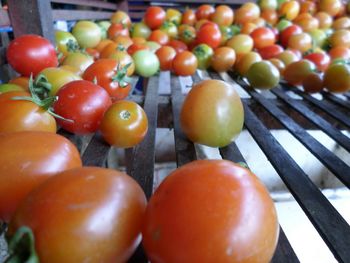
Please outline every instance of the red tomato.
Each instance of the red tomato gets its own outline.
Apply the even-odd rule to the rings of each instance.
[[[182,41],[173,39],[169,41],[168,45],[174,48],[176,52],[176,53],[180,53],[184,51],[188,50],[188,49],[187,45],[183,42]]]
[[[150,47],[145,44],[132,44],[132,45],[128,47],[127,51],[129,55],[132,55],[138,51],[143,50],[150,50]]]
[[[287,66],[284,72],[284,78],[289,84],[294,85],[298,85],[302,83],[302,82],[308,75],[316,70],[316,67],[313,62],[310,61],[305,59],[302,59],[302,60],[295,62],[292,63]]]
[[[13,40],[9,45],[6,52],[7,59],[9,64],[19,73],[24,76],[29,77],[32,73],[35,77],[42,69],[49,67],[55,67],[58,65],[58,61],[55,50],[54,46],[46,39],[40,36],[36,35],[23,35]]]
[[[289,38],[293,35],[302,33],[303,31],[301,27],[297,25],[293,25],[289,26],[281,32],[279,36],[279,40],[282,46],[287,47],[288,45]]]
[[[273,26],[277,23],[278,19],[278,15],[276,11],[277,10],[270,9],[267,9],[263,10],[261,14],[261,18],[265,19],[266,23],[267,23]]]
[[[0,133],[9,133],[23,131],[42,131],[55,133],[57,128],[55,119],[47,110],[39,106],[33,102],[24,100],[13,100],[14,97],[30,97],[30,93],[23,91],[13,91],[0,94]]]
[[[316,73],[311,73],[305,77],[302,83],[303,88],[305,92],[310,93],[315,93],[319,92],[323,89],[324,85],[323,80],[321,75]]]
[[[160,64],[160,69],[164,71],[171,70],[172,70],[172,64],[175,57],[177,53],[176,53],[175,49],[169,46],[164,46],[162,47],[156,51],[156,54],[159,60]]]
[[[241,25],[247,22],[250,22],[256,19],[260,16],[260,9],[258,5],[254,3],[250,2],[248,2],[244,4],[239,8],[235,11],[235,24],[237,24]]]
[[[121,148],[128,148],[133,147],[138,144],[143,140],[147,133],[148,127],[148,121],[147,116],[141,106],[136,103],[132,101],[124,101],[116,101],[106,112],[102,120],[100,129],[103,137],[110,145]]]
[[[268,46],[272,45],[274,44],[276,39],[274,34],[269,28],[265,27],[261,27],[256,29],[249,35],[253,38],[254,43],[254,47],[258,49]]]
[[[94,63],[86,69],[83,75],[83,79],[87,80],[92,82],[96,78],[97,85],[103,87],[108,93],[110,97],[114,100],[119,100],[123,99],[127,97],[129,93],[131,88],[130,84],[123,80],[126,76],[126,68],[122,71],[122,66],[117,60],[113,59],[100,59]]]
[[[17,211],[9,226],[9,236],[12,236],[19,227],[26,226],[33,231],[35,238],[35,248],[40,261],[44,263],[81,262],[126,262],[135,250],[141,239],[140,233],[146,204],[146,198],[141,188],[132,178],[125,174],[115,170],[96,167],[84,167],[65,171],[47,180],[28,196]]]
[[[197,69],[198,63],[196,56],[191,52],[187,51],[183,51],[175,56],[172,65],[174,73],[179,76],[186,76],[193,75]]]
[[[277,57],[278,55],[284,51],[284,49],[279,45],[275,44],[273,45],[267,46],[260,49],[258,51],[262,58],[263,59],[268,59]]]
[[[151,29],[156,29],[160,27],[162,25],[166,18],[166,13],[163,8],[162,8],[158,6],[150,6],[152,7],[148,7],[145,13],[144,17],[144,21],[147,26]]]
[[[29,84],[29,78],[27,77],[19,76],[21,77],[16,77],[10,80],[9,79],[9,83],[15,84],[20,86],[24,88],[26,90],[28,90]]]
[[[161,184],[151,198],[146,211],[144,224],[142,230],[144,248],[151,262],[218,262],[222,263],[235,262],[247,263],[270,262],[275,250],[279,233],[279,227],[274,203],[265,187],[252,172],[238,165],[226,160],[198,160],[185,165],[172,172]]]
[[[161,30],[157,29],[157,30],[152,31],[151,35],[149,36],[148,41],[153,41],[159,43],[161,45],[167,45],[168,41],[169,43],[169,38],[168,34]]]
[[[194,11],[190,9],[186,9],[183,14],[182,16],[182,20],[181,22],[182,24],[186,24],[192,26],[195,24],[196,20],[196,16]]]
[[[210,15],[214,13],[215,11],[214,7],[210,5],[202,5],[198,7],[195,14],[197,20],[205,19],[209,19]]]
[[[312,1],[305,1],[301,3],[300,8],[300,13],[307,13],[313,15],[316,13],[317,9],[316,3]]]
[[[344,60],[350,59],[350,49],[346,47],[340,46],[336,46],[338,47],[333,47],[333,48],[329,50],[329,56],[330,56],[332,60],[339,58],[346,59]]]
[[[210,20],[214,22],[219,25],[228,26],[229,26],[233,23],[234,17],[234,13],[232,9],[229,6],[225,5],[220,5],[215,8],[215,12],[210,15]]]
[[[211,66],[215,71],[220,72],[224,72],[229,70],[232,69],[234,64],[236,60],[236,56],[235,52],[232,48],[228,47],[220,47],[215,50],[213,55],[211,59]]]
[[[329,55],[328,55],[325,53],[312,53],[305,56],[303,58],[311,61],[315,64],[318,71],[323,72],[327,69],[331,61]]]
[[[82,162],[78,151],[74,145],[67,139],[54,133],[34,131],[36,132],[27,131],[25,132],[18,132],[14,133],[0,134],[0,179],[2,183],[0,185],[0,220],[8,222],[11,218],[19,204],[29,192],[39,185],[48,178],[55,175],[59,172],[70,169],[82,166]]]
[[[77,134],[84,134],[94,132],[98,129],[104,113],[108,107],[112,104],[111,100],[106,90],[99,86],[85,80],[77,80],[66,84],[57,92],[58,99],[54,104],[54,111],[59,115],[72,121],[68,121],[57,119],[58,124],[67,131]]]
[[[242,130],[243,122],[243,107],[239,96],[233,86],[232,86],[226,82],[218,80],[204,80],[194,85],[186,97],[181,110],[180,119],[181,128],[189,139],[194,142],[214,147],[222,147],[226,146],[234,140]]]
[[[206,44],[214,49],[218,47],[220,45],[221,41],[221,33],[220,29],[216,26],[206,23],[208,24],[204,24],[197,33],[196,38],[196,44]]]
[[[129,28],[122,24],[117,24],[113,23],[108,29],[107,34],[108,32],[108,38],[112,39],[118,36],[122,36],[129,37]]]

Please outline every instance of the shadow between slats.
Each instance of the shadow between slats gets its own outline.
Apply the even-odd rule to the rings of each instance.
[[[342,107],[343,107],[348,110],[350,110],[350,102],[342,99],[340,98],[339,98],[333,94],[328,92],[324,92],[322,93],[324,97],[325,97],[331,101],[341,106]]]
[[[105,142],[100,132],[96,132],[88,145],[82,156],[82,159],[84,166],[99,166],[103,167],[106,165],[106,161],[108,156],[108,154],[111,148],[109,144]]]

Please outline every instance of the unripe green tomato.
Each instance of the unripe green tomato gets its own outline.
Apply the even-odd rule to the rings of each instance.
[[[97,25],[100,27],[101,31],[101,39],[106,39],[108,35],[107,32],[107,31],[111,24],[109,21],[99,21],[101,22],[97,22]]]
[[[271,89],[277,86],[279,82],[280,78],[280,74],[278,69],[270,62],[265,60],[266,61],[262,61],[254,63],[249,69],[247,73],[247,77],[248,81],[251,86],[251,87],[259,89]]]
[[[135,63],[135,70],[137,74],[143,77],[150,77],[154,75],[158,72],[160,65],[158,58],[152,51],[146,50],[142,50],[135,52],[132,57]]]
[[[99,26],[95,23],[90,21],[78,21],[73,28],[72,33],[77,40],[79,44],[82,48],[92,48],[96,46],[97,46],[101,39],[101,30]]]
[[[146,39],[150,36],[151,33],[151,29],[145,24],[141,22],[133,24],[131,31],[131,37],[142,37]]]
[[[320,47],[322,48],[324,47],[326,43],[327,37],[326,33],[322,30],[318,29],[315,29],[308,32],[312,38],[313,42],[313,43],[316,47]]]
[[[7,84],[1,84],[0,87],[0,94],[12,91],[24,91],[26,90],[22,87],[18,85],[9,83],[5,83]]]
[[[196,57],[198,61],[198,69],[200,69],[204,70],[210,67],[212,57],[214,53],[212,48],[209,46],[205,44],[201,44],[197,46],[192,50],[193,53]]]
[[[68,48],[67,44],[79,46],[77,40],[71,33],[63,31],[56,31],[55,34],[55,43],[58,50],[59,51],[64,55],[66,55],[68,52]]]
[[[177,38],[178,34],[178,30],[176,25],[174,23],[167,21],[165,21],[160,28],[160,30],[166,33],[169,37],[169,38],[173,39]]]
[[[286,19],[282,19],[277,23],[276,28],[277,28],[279,32],[281,32],[288,27],[293,24],[292,22]]]

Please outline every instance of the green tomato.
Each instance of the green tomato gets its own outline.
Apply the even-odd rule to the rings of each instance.
[[[236,25],[232,25],[230,26],[233,36],[239,34],[240,34],[241,29],[240,26]]]
[[[174,23],[167,21],[165,21],[160,28],[160,30],[166,33],[169,37],[173,39],[177,38],[178,34],[178,30],[176,25]]]
[[[72,32],[74,36],[77,40],[79,44],[82,48],[92,48],[98,45],[101,39],[101,30],[99,26],[95,23],[90,21],[78,21],[73,28]]]
[[[161,48],[161,45],[159,43],[152,41],[148,41],[144,44],[147,45],[150,49],[150,51],[154,53],[160,48]]]
[[[132,55],[135,65],[135,70],[137,74],[143,77],[150,77],[156,74],[159,70],[160,64],[157,56],[152,52],[148,50],[141,50],[136,52]]]
[[[18,85],[9,83],[5,83],[7,84],[1,84],[0,87],[0,94],[12,91],[24,91],[26,90],[22,87]]]
[[[279,9],[283,3],[288,1],[290,0],[277,0],[277,8]]]
[[[133,24],[131,31],[131,36],[134,37],[142,37],[146,39],[150,36],[151,32],[151,29],[145,24],[141,22]]]
[[[77,40],[71,33],[63,31],[56,31],[55,34],[55,43],[58,50],[60,52],[64,55],[66,55],[68,52],[68,45],[79,47]]]
[[[253,64],[249,69],[247,73],[247,77],[248,81],[251,86],[251,87],[259,89],[271,89],[277,86],[279,82],[280,78],[280,74],[279,71],[271,62],[267,61],[261,61]]]
[[[102,39],[106,39],[108,35],[107,33],[109,26],[110,28],[111,22],[107,21],[99,21],[101,22],[97,22],[97,25],[100,27],[101,31],[101,37]]]
[[[227,41],[228,39],[232,38],[234,34],[233,33],[232,27],[228,26],[226,26],[220,25],[219,28],[222,36],[221,40],[221,44],[224,45]]]
[[[282,19],[277,23],[276,28],[277,28],[279,32],[281,32],[288,27],[293,24],[292,22],[286,19]]]
[[[323,48],[324,47],[326,43],[327,37],[326,33],[322,30],[318,29],[315,29],[308,32],[309,34],[312,38],[313,43],[315,47],[319,47]]]
[[[270,9],[276,10],[278,5],[278,1],[276,0],[259,0],[258,3],[259,6],[261,10]]]
[[[211,60],[214,53],[212,48],[209,46],[205,44],[199,44],[201,45],[196,46],[192,51],[195,56],[196,56],[198,63],[198,69],[200,69],[204,70],[210,67]]]

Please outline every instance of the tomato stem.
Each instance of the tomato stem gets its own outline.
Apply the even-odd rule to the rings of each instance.
[[[21,226],[16,232],[10,239],[8,242],[9,257],[6,259],[5,263],[39,263],[39,259],[37,254],[35,250],[35,242],[33,233],[30,228],[26,226]]]
[[[133,63],[129,63],[120,69],[120,64],[118,64],[117,69],[116,75],[112,77],[112,81],[116,81],[119,85],[121,88],[125,88],[128,84],[130,84],[132,80],[131,78],[127,76],[127,70],[131,65]]]

